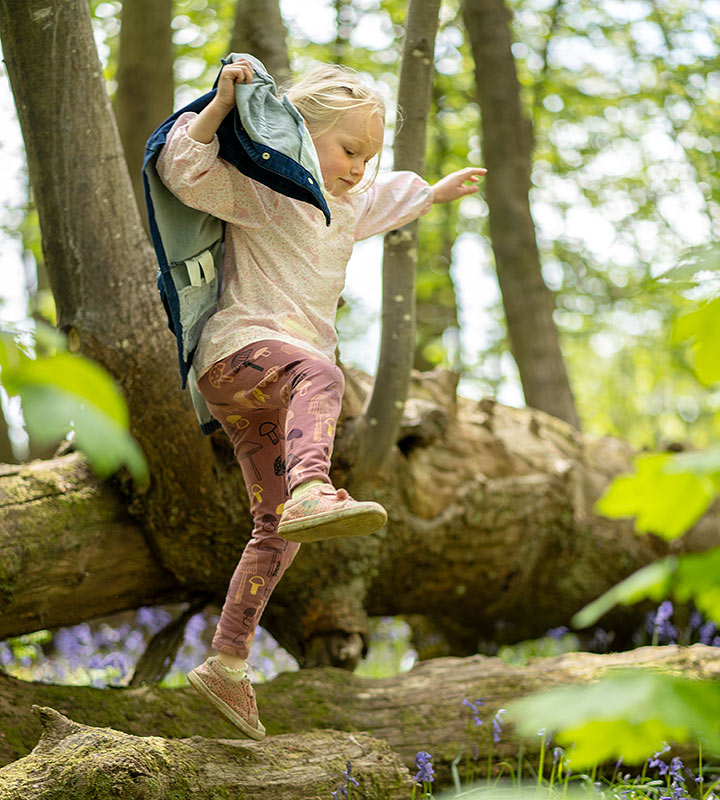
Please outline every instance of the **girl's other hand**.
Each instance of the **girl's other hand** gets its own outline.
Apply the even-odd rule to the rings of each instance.
[[[249,84],[252,80],[254,73],[251,63],[246,59],[241,58],[230,64],[225,65],[221,72],[217,88],[217,93],[214,99],[215,102],[229,111],[235,106],[235,92],[234,87],[236,83]]]
[[[431,187],[433,194],[433,203],[440,203],[450,202],[459,198],[475,193],[479,190],[477,183],[481,177],[487,173],[486,169],[482,168],[468,167],[449,174],[436,183]],[[470,185],[465,182],[472,182]]]

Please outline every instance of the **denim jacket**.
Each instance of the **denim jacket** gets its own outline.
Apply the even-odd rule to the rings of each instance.
[[[175,120],[185,111],[199,112],[210,103],[217,91],[218,76],[212,90],[173,114],[156,129],[147,141],[143,166],[143,181],[150,233],[158,262],[157,284],[168,319],[168,326],[177,339],[182,388],[189,384],[192,399],[203,433],[208,434],[220,427],[197,390],[192,361],[204,324],[217,309],[217,300],[222,290],[223,243],[225,223],[216,217],[185,205],[164,186],[156,170],[157,157]],[[289,197],[307,202],[322,210],[329,226],[330,213],[323,194],[321,173],[313,144],[302,117],[286,97],[278,98],[275,83],[261,62],[250,55],[231,53],[222,63],[231,63],[242,57],[251,61],[255,72],[252,83],[235,85],[236,106],[218,127],[219,156],[251,178]]]

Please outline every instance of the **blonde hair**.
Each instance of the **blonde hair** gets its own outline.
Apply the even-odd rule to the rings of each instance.
[[[315,66],[296,81],[286,88],[287,97],[302,115],[312,136],[320,136],[333,128],[338,122],[341,113],[363,109],[371,116],[377,114],[385,123],[386,111],[385,103],[379,91],[364,81],[358,72],[350,68],[334,64]],[[377,175],[380,160],[376,157],[375,170],[369,181],[363,181],[363,188],[367,188]]]

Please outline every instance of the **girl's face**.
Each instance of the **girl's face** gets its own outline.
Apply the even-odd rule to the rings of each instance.
[[[369,114],[366,110],[358,109],[353,111],[341,112],[337,123],[329,130],[313,138],[326,190],[333,196],[341,196],[361,181],[367,162],[377,154],[382,144],[384,126],[382,118],[376,113]]]

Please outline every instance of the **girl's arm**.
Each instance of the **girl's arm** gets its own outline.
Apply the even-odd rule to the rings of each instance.
[[[212,100],[197,116],[187,129],[188,135],[196,141],[206,144],[210,143],[223,120],[235,105],[235,96],[234,87],[235,83],[251,83],[253,75],[253,67],[247,59],[239,59],[238,61],[225,65],[220,74],[216,95]]]
[[[446,176],[436,183],[431,186],[433,197],[433,203],[446,203],[477,192],[479,188],[477,184],[481,176],[484,176],[488,171],[483,168],[468,167],[454,172]],[[467,181],[471,181],[473,185],[467,185]]]

